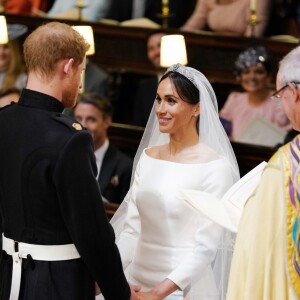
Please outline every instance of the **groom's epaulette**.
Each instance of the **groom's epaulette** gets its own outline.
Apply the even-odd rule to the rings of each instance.
[[[82,125],[78,122],[71,118],[61,113],[56,113],[51,116],[54,120],[63,124],[71,130],[74,131],[80,131],[84,129]]]
[[[16,104],[17,103],[12,101],[11,103],[0,108],[0,110],[3,110],[8,108]]]

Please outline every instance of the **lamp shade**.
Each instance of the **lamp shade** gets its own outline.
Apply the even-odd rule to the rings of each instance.
[[[174,64],[179,63],[183,65],[185,65],[188,63],[187,58],[187,54],[186,49],[185,40],[183,35],[167,35],[162,37],[161,42],[160,65],[163,67],[168,67]]]
[[[4,44],[8,43],[8,36],[7,25],[5,16],[0,16],[0,44]]]
[[[73,26],[73,30],[74,29],[80,33],[83,36],[87,43],[89,43],[90,47],[86,53],[86,55],[91,55],[95,54],[95,48],[94,39],[93,30],[91,26]]]

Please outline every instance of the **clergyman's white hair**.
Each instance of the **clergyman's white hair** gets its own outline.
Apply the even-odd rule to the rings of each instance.
[[[277,76],[279,82],[281,86],[283,86],[289,82],[293,81],[300,82],[300,46],[298,46],[290,52],[281,60],[279,64],[279,68]]]

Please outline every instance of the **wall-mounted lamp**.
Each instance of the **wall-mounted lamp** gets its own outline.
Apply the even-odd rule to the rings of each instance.
[[[93,30],[91,26],[73,26],[74,29],[79,32],[90,45],[90,47],[86,53],[87,56],[95,54],[95,48],[94,39]]]
[[[188,63],[187,56],[185,40],[183,35],[166,35],[161,38],[161,44],[160,63],[161,67],[168,67],[174,64],[179,63],[183,65],[185,65]]]
[[[73,30],[74,29],[79,32],[90,46],[90,47],[86,53],[87,56],[96,54],[95,53],[95,46],[94,39],[93,30],[91,26],[73,26]],[[83,70],[81,77],[81,87],[80,94],[83,94],[84,92],[85,78],[85,73]]]
[[[8,42],[8,36],[7,25],[5,16],[0,16],[0,44],[7,44]]]

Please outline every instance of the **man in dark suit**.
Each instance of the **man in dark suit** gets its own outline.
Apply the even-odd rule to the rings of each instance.
[[[74,118],[78,121],[90,132],[93,138],[94,146],[94,150],[98,171],[98,181],[100,185],[102,195],[106,201],[118,204],[121,203],[129,189],[132,169],[132,159],[110,144],[108,137],[107,131],[112,121],[112,116],[113,112],[111,104],[109,100],[94,94],[85,94],[78,97],[77,105],[74,110]]]
[[[129,287],[122,270],[122,266],[113,231],[106,217],[105,212],[100,196],[100,189],[95,177],[97,170],[91,136],[80,124],[62,114],[64,107],[74,107],[80,86],[81,73],[85,65],[85,54],[89,46],[80,34],[66,24],[51,22],[38,28],[29,35],[24,44],[24,55],[28,73],[28,81],[18,103],[6,106],[0,110],[0,134],[1,138],[0,157],[0,231],[3,235],[2,252],[0,260],[0,299],[41,300],[54,299],[95,300],[95,281],[99,285],[106,300],[137,300],[137,295]]]
[[[166,33],[163,29],[158,29],[150,32],[147,37],[147,56],[152,65],[154,66],[157,71],[157,74],[149,77],[140,81],[136,94],[134,101],[133,120],[133,124],[140,126],[145,127],[149,117],[156,95],[158,83],[161,77],[165,70],[160,67],[160,53],[161,39]]]
[[[90,60],[88,58],[86,61],[85,77],[84,84],[84,90],[85,92],[94,93],[102,95],[106,95],[108,94],[109,84],[109,77],[107,73],[101,68]]]

